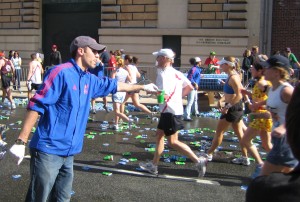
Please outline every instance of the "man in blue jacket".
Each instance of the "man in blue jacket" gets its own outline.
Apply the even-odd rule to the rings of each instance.
[[[188,95],[187,98],[187,104],[185,108],[184,115],[184,121],[192,121],[191,117],[191,113],[192,107],[195,114],[197,116],[199,115],[198,106],[198,87],[200,83],[201,75],[201,69],[196,66],[199,65],[200,65],[201,59],[198,57],[194,58],[190,58],[190,60],[189,61],[192,66],[192,67],[188,72],[187,78],[190,80],[194,88]]]
[[[79,36],[72,41],[70,48],[72,59],[68,62],[54,67],[46,73],[44,82],[40,88],[30,100],[23,127],[18,138],[10,151],[16,158],[20,165],[25,153],[25,146],[28,140],[31,130],[40,115],[40,117],[37,128],[30,142],[30,148],[31,158],[30,165],[31,180],[25,201],[69,201],[71,197],[71,191],[73,179],[73,164],[74,156],[82,151],[84,133],[86,128],[90,105],[89,104],[91,98],[107,96],[110,93],[114,93],[118,91],[130,91],[145,90],[151,92],[156,92],[157,88],[154,84],[144,85],[133,85],[122,83],[118,83],[116,79],[103,78],[99,78],[87,72],[89,67],[95,68],[99,53],[105,49],[104,45],[99,44],[93,39],[87,36]]]

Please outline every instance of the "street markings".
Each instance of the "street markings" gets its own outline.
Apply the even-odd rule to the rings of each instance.
[[[121,169],[114,168],[108,167],[98,166],[86,164],[78,163],[74,163],[74,166],[83,167],[88,167],[92,169],[95,169],[107,171],[125,174],[127,174],[139,176],[143,176],[157,178],[173,180],[182,181],[200,183],[198,184],[216,185],[220,185],[219,182],[214,181],[210,180],[206,180],[201,178],[196,178],[190,177],[192,178],[187,177],[183,177],[171,175],[154,175],[149,173],[143,172],[133,171]]]

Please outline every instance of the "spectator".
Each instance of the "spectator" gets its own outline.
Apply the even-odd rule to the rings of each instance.
[[[102,62],[104,66],[104,68],[107,68],[108,67],[108,63],[110,58],[109,52],[108,54],[106,47],[105,49],[101,54],[100,59]],[[104,75],[107,76],[107,74]]]
[[[49,70],[46,75],[42,86],[30,101],[24,123],[17,140],[10,150],[13,156],[17,159],[17,163],[20,164],[24,157],[25,151],[25,147],[32,129],[39,117],[39,120],[37,128],[29,144],[31,155],[30,164],[31,180],[25,201],[70,201],[73,178],[73,170],[74,156],[82,151],[84,133],[86,129],[90,106],[89,103],[92,97],[106,96],[110,93],[114,93],[118,91],[126,91],[145,90],[153,92],[157,92],[157,88],[154,84],[142,85],[131,85],[123,83],[119,83],[114,79],[103,78],[101,79],[86,72],[89,67],[95,67],[97,59],[99,56],[99,51],[103,51],[105,47],[90,37],[84,36],[79,36],[72,41],[70,48],[72,59],[66,63],[54,67]]]
[[[258,62],[266,61],[268,58],[268,56],[264,54],[260,54],[259,51],[259,47],[257,46],[253,46],[252,48],[251,55],[250,60],[251,58],[251,65],[253,65],[255,63],[260,63]]]
[[[295,55],[292,53],[290,48],[288,46],[285,50],[285,53],[290,62],[291,68],[292,68],[291,75],[293,75],[297,78],[298,78],[299,80],[300,76],[299,72],[300,64],[297,59]]]
[[[300,64],[297,59],[295,55],[291,52],[291,48],[287,47],[286,46],[285,51],[286,55],[288,58],[290,62],[290,66],[291,65],[293,69],[297,69],[300,68]]]
[[[249,83],[248,82],[251,78],[251,70],[250,72],[251,64],[251,51],[248,49],[246,49],[243,54],[242,70],[244,71],[243,74],[243,83],[245,84]]]
[[[11,60],[15,68],[15,78],[14,87],[13,85],[14,90],[18,89],[19,92],[22,93],[21,90],[21,80],[22,70],[21,66],[22,64],[22,60],[20,56],[19,55],[18,51],[15,51],[13,56]]]
[[[104,66],[100,59],[101,58],[97,58],[97,60],[96,67],[94,68],[89,68],[88,71],[92,74],[93,74],[98,77],[101,78],[105,76],[104,73]],[[96,98],[92,98],[91,101],[91,106],[92,110],[91,108],[93,114],[96,114],[96,108],[95,106],[96,102]],[[103,107],[107,113],[108,111],[109,113],[107,106],[107,98],[105,97],[103,97],[103,103],[104,103]]]
[[[257,59],[257,58],[259,54],[259,47],[257,46],[252,46],[251,51],[251,58],[250,56],[251,61],[251,65],[253,65],[255,61],[258,62],[260,61],[258,60]]]
[[[200,115],[199,114],[198,107],[198,86],[200,85],[201,71],[198,67],[197,69],[197,63],[195,58],[190,58],[190,60],[189,61],[192,66],[192,67],[188,72],[187,78],[188,78],[191,83],[193,87],[193,88],[187,97],[187,104],[184,111],[184,121],[192,121],[191,116],[191,111],[193,106],[193,111],[194,111],[196,116]],[[200,61],[201,63],[201,58]]]
[[[271,54],[274,55],[281,55],[281,51],[280,50],[276,50]]]
[[[13,56],[15,51],[14,50],[10,50],[9,53],[8,58],[10,61]]]
[[[247,190],[246,195],[246,202],[258,202],[275,201],[279,201],[300,202],[300,164],[295,169],[295,170],[289,173],[274,172],[267,176],[262,176],[258,177],[251,182]],[[295,89],[288,105],[285,117],[286,117],[287,140],[294,155],[297,160],[300,161],[300,141],[299,137],[300,107],[300,87],[299,82]]]
[[[122,60],[123,58],[124,60],[126,53],[125,55],[125,50],[124,49],[120,49],[121,53]]]
[[[204,68],[202,66],[202,61],[200,57],[195,57],[196,63],[197,68],[201,71],[199,72],[204,72]]]
[[[168,141],[168,145],[174,149],[190,158],[195,164],[200,176],[204,176],[206,169],[206,164],[207,160],[203,157],[198,158],[190,148],[189,146],[178,140],[178,130],[182,129],[184,128],[182,120],[183,108],[182,97],[186,96],[193,88],[189,80],[180,72],[174,69],[171,65],[174,58],[174,52],[170,49],[162,49],[157,52],[152,53],[156,57],[157,63],[157,77],[156,82],[159,88],[160,89],[165,91],[165,103],[160,105],[161,116],[157,127],[156,136],[156,146],[154,156],[152,162],[144,163],[142,162],[139,164],[142,169],[153,174],[158,174],[158,170],[157,166],[159,162],[161,156],[164,149],[164,142],[165,136]]]
[[[114,67],[115,69],[116,65],[116,59],[114,51],[110,51],[110,58],[108,64],[109,67],[112,68],[111,70],[113,70]]]
[[[205,74],[219,74],[220,72],[219,68],[220,68],[217,62],[220,60],[217,58],[216,57],[216,53],[215,51],[211,51],[209,56],[205,61],[204,65],[205,69]]]
[[[110,51],[110,58],[108,62],[108,66],[107,71],[108,69],[108,75],[111,75],[111,72],[115,69],[116,65],[116,59],[114,51]]]
[[[110,77],[109,76],[107,67],[108,68],[109,66],[110,54],[108,53],[106,47],[105,50],[101,53],[100,60],[102,61],[104,68],[104,76]]]
[[[62,63],[62,60],[60,51],[57,50],[57,45],[53,44],[52,47],[52,51],[50,55],[50,66],[52,66],[57,65]]]

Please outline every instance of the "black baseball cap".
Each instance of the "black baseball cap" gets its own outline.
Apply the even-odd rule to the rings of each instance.
[[[265,68],[280,67],[284,68],[288,73],[291,67],[290,63],[288,59],[288,58],[285,57],[281,55],[274,55],[272,56],[267,60],[259,63]]]

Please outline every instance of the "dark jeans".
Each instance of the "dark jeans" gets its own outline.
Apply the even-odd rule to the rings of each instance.
[[[74,157],[72,156],[64,157],[46,153],[39,151],[35,149],[30,149],[31,154],[30,167],[31,180],[27,194],[26,198],[26,202],[37,201],[51,201],[62,202],[66,202],[70,201],[71,195],[72,186],[73,178],[73,163]]]
[[[13,86],[14,90],[19,89],[19,91],[21,87],[20,84],[21,79],[22,69],[16,69],[15,72],[15,81]]]

